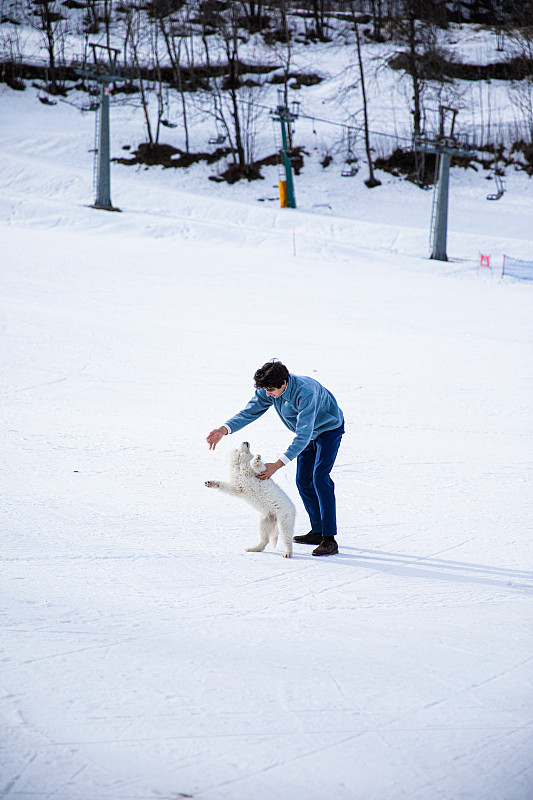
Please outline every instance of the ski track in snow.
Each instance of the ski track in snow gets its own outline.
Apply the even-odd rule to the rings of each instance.
[[[499,207],[478,201],[473,175],[455,175],[448,248],[455,260],[442,264],[427,261],[428,194],[396,181],[364,195],[358,181],[339,187],[311,158],[296,186],[300,208],[292,214],[256,202],[270,187],[219,187],[215,197],[201,167],[191,177],[113,167],[113,191],[122,215],[90,210],[92,127],[69,107],[41,108],[32,94],[8,91],[0,97],[1,187],[0,394],[3,406],[0,525],[3,533],[0,627],[0,797],[12,800],[170,800],[189,795],[200,800],[325,800],[530,800],[533,790],[532,743],[531,383],[531,288],[476,269],[479,249],[531,258],[531,188],[523,176],[514,176]],[[318,560],[302,545],[288,562],[278,552],[244,553],[255,538],[255,512],[232,499],[206,494],[204,480],[226,476],[226,452],[241,439],[231,436],[210,454],[204,435],[247,402],[254,368],[273,355],[330,386],[340,401],[348,425],[334,474],[339,504],[340,556]],[[269,413],[245,434],[267,459],[286,448],[288,434]],[[307,530],[290,465],[275,477],[298,505],[298,530]],[[129,109],[112,109],[122,139],[133,138]],[[343,211],[321,214],[312,206],[336,196]]]

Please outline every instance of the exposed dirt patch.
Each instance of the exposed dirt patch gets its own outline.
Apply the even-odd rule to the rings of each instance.
[[[430,185],[434,183],[435,163],[435,154],[425,154],[425,159],[416,156],[414,151],[397,148],[390,156],[376,159],[374,162],[374,167],[387,172],[397,177],[404,177],[408,180],[425,185]]]
[[[520,141],[513,144],[510,151],[510,161],[518,168],[520,168],[527,172],[528,176],[533,176],[533,143],[527,143],[523,141]],[[520,160],[515,157],[517,153],[522,153],[522,159]]]
[[[280,163],[280,155],[275,153],[255,162],[250,166],[243,168],[236,164],[232,164],[223,172],[216,176],[211,176],[209,179],[215,182],[227,182],[231,185],[244,178],[249,181],[256,180],[262,180],[261,167],[266,166],[274,166]],[[290,153],[290,158],[292,167],[295,175],[299,175],[304,165],[304,155],[308,155],[304,148],[296,147]]]
[[[117,93],[138,91],[137,82],[140,76],[145,80],[157,82],[160,78],[165,83],[174,88],[178,88],[177,76],[171,67],[164,66],[157,70],[150,67],[143,67],[129,72],[128,81],[118,81],[112,92]],[[228,64],[218,64],[208,67],[204,66],[191,68],[181,68],[181,83],[183,90],[193,92],[201,88],[208,91],[210,78],[230,75],[230,68]],[[45,80],[47,73],[46,68],[41,63],[21,62],[9,60],[2,63],[2,74],[6,76],[6,83],[9,76],[15,77],[19,80]],[[76,70],[83,64],[72,64],[59,64],[54,70],[48,69],[48,80],[53,84],[67,81],[79,84],[79,76]],[[248,79],[243,79],[242,85],[251,85],[247,81],[251,81],[250,75],[265,75],[281,67],[273,65],[249,64],[240,61],[237,66],[238,75],[247,75]]]
[[[289,155],[291,163],[294,173],[298,176],[303,168],[304,164],[304,155],[308,155],[308,152],[302,147],[295,147],[290,151]]]
[[[225,171],[216,176],[210,176],[209,179],[215,182],[226,182],[231,185],[242,179],[245,179],[249,181],[256,180],[260,180],[264,179],[258,166],[254,164],[244,167],[237,164],[230,164]]]
[[[229,148],[220,148],[208,153],[187,153],[170,145],[164,144],[150,145],[150,143],[141,143],[130,158],[117,158],[111,159],[115,162],[131,166],[141,164],[148,166],[162,166],[166,168],[186,168],[201,161],[212,164],[227,156],[232,152]],[[123,149],[129,149],[128,145]]]
[[[389,157],[376,159],[373,166],[397,177],[402,177],[423,186],[430,186],[434,184],[435,176],[436,155],[431,153],[417,154],[412,150],[397,148]],[[503,149],[489,145],[468,157],[452,157],[451,165],[476,171],[480,169],[496,171],[500,175],[504,175],[504,167],[513,164],[518,168],[528,170],[527,166],[513,158],[508,158],[503,154]],[[521,150],[520,144],[515,146],[516,150]],[[529,147],[533,159],[533,146]],[[533,161],[530,168],[533,174]],[[484,155],[485,151],[490,155]]]
[[[520,57],[491,63],[483,65],[465,63],[451,59],[439,51],[430,51],[417,59],[417,68],[420,76],[427,80],[459,79],[460,80],[475,81],[495,79],[502,80],[521,80],[533,76],[533,60]],[[411,68],[408,52],[399,52],[387,61],[392,70],[404,70],[410,74]]]
[[[325,79],[314,73],[307,74],[303,73],[297,73],[291,72],[286,76],[283,74],[277,74],[273,76],[270,82],[273,84],[284,84],[287,78],[287,82],[292,81],[289,85],[291,89],[300,89],[304,86],[312,86],[320,83]]]

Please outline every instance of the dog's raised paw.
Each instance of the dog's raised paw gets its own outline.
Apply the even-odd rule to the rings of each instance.
[[[216,481],[206,481],[204,485],[208,488],[219,488],[219,483]]]

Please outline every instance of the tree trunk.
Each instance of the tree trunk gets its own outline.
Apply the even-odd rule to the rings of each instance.
[[[413,131],[415,137],[421,135],[421,102],[420,79],[418,68],[417,37],[416,34],[416,17],[413,9],[411,8],[408,21],[408,43],[409,49],[408,56],[413,86]]]
[[[175,82],[181,97],[182,105],[182,112],[185,140],[185,149],[188,154],[190,147],[189,142],[187,110],[183,85],[183,77],[180,57],[182,40],[180,36],[177,52],[175,46],[174,39],[166,26],[164,18],[159,18],[160,26],[165,42],[167,50],[171,63]]]
[[[231,55],[228,51],[228,61],[230,69],[230,74],[229,78],[230,84],[230,91],[235,134],[235,143],[240,167],[244,170],[246,167],[246,162],[242,138],[240,119],[237,94],[238,76],[238,61],[235,50],[232,50]]]
[[[361,88],[363,103],[364,120],[365,146],[369,172],[369,176],[365,183],[368,188],[372,188],[382,184],[374,175],[370,142],[367,101],[362,57],[360,36],[358,24],[355,18],[355,14],[353,14],[353,20],[356,37],[358,60],[361,84]]]

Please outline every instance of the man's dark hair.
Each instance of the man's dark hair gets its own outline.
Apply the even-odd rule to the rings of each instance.
[[[278,359],[272,359],[257,370],[254,375],[255,388],[272,389],[278,389],[282,387],[283,383],[289,379],[289,371]]]

